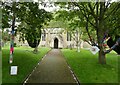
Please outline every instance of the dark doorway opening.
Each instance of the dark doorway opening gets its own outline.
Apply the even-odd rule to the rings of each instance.
[[[58,39],[56,37],[54,40],[54,48],[57,49],[58,49]]]

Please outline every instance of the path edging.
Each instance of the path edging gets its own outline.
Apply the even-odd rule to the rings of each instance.
[[[76,81],[78,85],[80,85],[80,81],[79,81],[77,76],[76,75],[73,71],[66,59],[61,50],[60,48],[60,50],[61,54],[64,58],[70,71],[71,72],[74,79]]]
[[[31,75],[39,65],[40,63],[44,58],[45,56],[46,58],[46,56],[52,49],[50,47],[50,49],[39,61],[34,68],[27,76],[24,80],[22,84],[25,85]]]

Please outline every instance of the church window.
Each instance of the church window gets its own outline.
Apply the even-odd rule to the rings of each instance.
[[[67,32],[67,41],[71,41],[71,33]]]
[[[42,37],[42,41],[46,41],[46,35],[45,30],[43,30]]]

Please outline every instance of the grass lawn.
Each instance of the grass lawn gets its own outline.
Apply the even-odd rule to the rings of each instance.
[[[0,85],[1,85],[2,81],[2,60],[1,53],[1,49],[0,52]]]
[[[114,52],[107,54],[106,58],[107,62],[107,64],[105,65],[98,64],[98,54],[94,55],[90,52],[90,51],[82,49],[81,52],[77,53],[75,49],[73,50],[66,49],[62,49],[62,52],[66,59],[68,63],[76,75],[80,82],[81,83],[118,83],[118,57],[120,57],[120,56],[117,56]]]
[[[9,62],[9,56],[10,54],[9,49],[8,47],[4,47],[2,50],[2,77],[3,75],[2,80],[3,83],[23,83],[23,82],[27,76],[31,73],[34,68],[40,60],[50,49],[51,48],[43,48],[43,47],[39,49],[39,53],[35,54],[32,52],[33,49],[29,47],[15,47],[14,55],[13,59],[13,63],[11,64],[7,63]],[[18,75],[14,76],[11,76],[10,73],[10,66],[18,66]],[[9,84],[5,84],[7,85]],[[16,84],[18,85],[20,84]]]

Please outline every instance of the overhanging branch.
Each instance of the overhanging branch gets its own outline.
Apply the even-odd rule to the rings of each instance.
[[[88,18],[86,13],[86,10],[84,8],[83,9],[77,3],[73,2],[73,5],[74,5],[76,6],[79,7],[80,10],[83,15],[86,18],[86,20],[88,19],[88,22],[95,28],[97,27]],[[82,11],[82,10],[84,10]],[[84,13],[83,12],[84,11]]]
[[[106,15],[108,16],[103,19],[106,19],[111,15],[115,13],[119,8],[120,2],[118,5],[113,8],[113,10],[108,14],[110,15]]]

